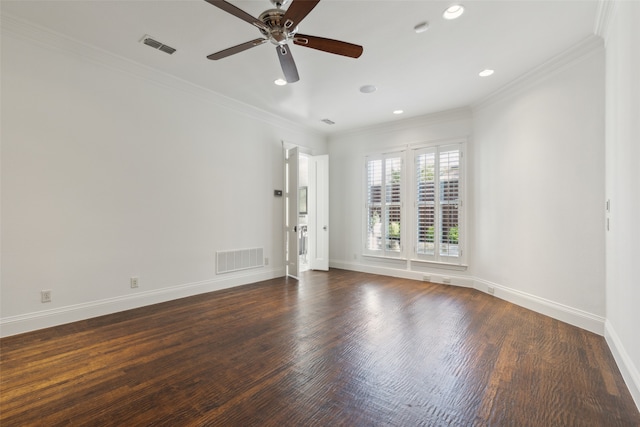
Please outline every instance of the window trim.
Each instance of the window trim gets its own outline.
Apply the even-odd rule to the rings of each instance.
[[[410,155],[411,161],[411,199],[413,203],[411,228],[413,243],[411,254],[411,259],[416,261],[437,263],[451,265],[464,265],[466,261],[466,252],[465,248],[467,239],[466,230],[466,170],[465,141],[443,141],[439,144],[433,144],[412,147]],[[418,221],[417,216],[418,201],[417,192],[417,179],[418,173],[416,161],[418,156],[427,152],[434,152],[435,168],[439,168],[440,154],[452,150],[459,150],[458,192],[459,207],[458,212],[459,256],[449,256],[441,254],[439,249],[440,243],[438,237],[434,239],[435,246],[433,255],[418,253],[417,234]],[[435,183],[434,207],[436,225],[440,220],[440,205],[439,194],[441,190],[439,178]]]
[[[374,257],[388,259],[406,259],[407,237],[405,222],[407,217],[405,212],[406,184],[406,150],[402,149],[401,150],[367,155],[364,160],[364,195],[363,220],[363,256]],[[400,179],[400,233],[400,246],[399,251],[388,250],[385,243],[386,231],[382,234],[381,249],[369,249],[369,229],[368,225],[369,217],[369,195],[368,166],[369,162],[378,160],[382,161],[384,166],[386,159],[399,158],[401,170]],[[387,168],[383,166],[382,170],[381,198],[381,207],[383,214],[385,210],[386,190],[385,172]],[[384,226],[385,222],[383,219],[382,223]]]
[[[364,157],[364,198],[362,218],[363,222],[362,256],[381,260],[407,260],[410,266],[413,261],[425,265],[430,264],[442,268],[467,268],[467,256],[468,236],[466,223],[467,195],[467,163],[466,158],[467,138],[455,138],[398,146],[396,150],[391,149],[369,154]],[[427,256],[417,253],[418,227],[417,208],[418,203],[417,188],[417,172],[416,157],[418,153],[426,149],[434,150],[438,157],[440,152],[452,148],[456,148],[460,151],[458,230],[459,234],[459,257],[452,257],[436,253]],[[401,248],[400,253],[390,253],[385,251],[384,244],[381,250],[368,250],[368,182],[367,169],[368,161],[382,159],[388,157],[400,157],[402,161],[401,190]]]

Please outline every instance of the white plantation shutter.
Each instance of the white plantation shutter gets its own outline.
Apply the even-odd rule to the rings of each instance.
[[[440,192],[439,196],[440,206],[439,204],[440,220],[439,228],[440,234],[440,256],[451,256],[455,257],[459,256],[459,207],[460,201],[459,192],[460,170],[460,152],[458,148],[453,150],[441,151],[439,157],[439,186]]]
[[[414,255],[419,259],[447,262],[459,263],[461,258],[461,187],[462,183],[461,174],[461,144],[451,146],[426,148],[414,151],[415,195],[415,217],[416,223],[415,234],[416,238]]]
[[[367,177],[367,236],[366,249],[372,251],[378,251],[382,249],[382,173],[383,159],[375,159],[373,160],[368,160],[366,169]]]
[[[385,251],[400,252],[401,208],[401,168],[402,162],[400,157],[385,159],[385,212],[386,240]]]
[[[435,170],[435,149],[423,152],[423,153],[416,156],[416,188],[417,192],[416,197],[417,236],[416,253],[422,255],[434,255],[435,245],[435,185],[436,181]]]
[[[394,258],[409,257],[413,260],[462,265],[464,261],[462,248],[464,235],[463,220],[464,171],[463,154],[464,141],[438,146],[426,146],[406,151],[368,156],[365,160],[365,194],[364,255]],[[411,159],[409,168],[404,168],[404,157]],[[411,208],[408,212],[404,212],[405,200]]]
[[[365,253],[382,256],[399,257],[402,249],[401,238],[402,212],[402,152],[383,155],[378,158],[367,158],[366,165],[367,198],[366,203],[366,234]]]

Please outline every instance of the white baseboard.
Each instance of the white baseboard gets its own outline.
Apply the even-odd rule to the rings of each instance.
[[[604,337],[613,355],[619,369],[633,399],[639,410],[640,410],[640,374],[639,367],[635,366],[631,358],[626,351],[621,341],[608,319],[605,323]]]
[[[275,268],[268,270],[252,271],[244,274],[229,276],[219,276],[213,279],[174,286],[127,295],[42,311],[4,318],[0,319],[0,337],[4,337],[87,319],[168,301],[214,291],[285,276],[285,268]]]
[[[422,281],[425,275],[431,276],[429,281],[436,283],[444,283],[444,279],[448,278],[452,286],[472,287],[487,294],[489,286],[494,289],[494,296],[523,307],[600,335],[604,335],[604,328],[605,318],[568,306],[530,294],[474,277],[461,275],[458,276],[440,272],[436,274],[432,273],[427,273],[396,268],[375,266],[343,261],[334,260],[330,261],[331,267],[374,274],[417,280]]]
[[[539,313],[600,335],[604,335],[604,330],[605,318],[591,313],[556,302],[491,282],[484,279],[474,278],[474,288],[487,293],[490,286],[494,289],[494,296]]]
[[[462,287],[473,287],[474,283],[473,278],[468,276],[463,275],[449,274],[456,271],[448,271],[445,273],[441,271],[437,273],[417,271],[390,267],[384,267],[334,260],[330,260],[330,267],[335,268],[381,275],[423,281],[425,276],[429,276],[429,282],[435,283],[446,284]],[[449,283],[445,283],[445,279],[449,279]]]
[[[200,282],[186,284],[123,296],[0,319],[0,337],[8,336],[85,319],[208,292],[284,276],[284,268],[270,270],[213,279]],[[453,286],[471,287],[487,293],[488,287],[494,287],[494,296],[540,313],[601,335],[605,334],[605,318],[596,315],[478,278],[460,275],[426,273],[391,267],[374,266],[356,263],[332,260],[329,266],[342,269],[422,281],[425,275],[429,275],[432,283],[444,283],[444,279],[448,278]]]
[[[372,266],[349,262],[334,260],[330,260],[329,264],[331,268],[334,268],[367,273],[376,274],[393,277],[403,278],[415,280],[422,280],[422,274],[417,272],[404,269],[399,269],[388,267]]]

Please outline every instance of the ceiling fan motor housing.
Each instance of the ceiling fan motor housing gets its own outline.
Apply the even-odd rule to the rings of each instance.
[[[299,27],[290,28],[284,20],[285,11],[278,9],[270,9],[265,11],[259,16],[259,20],[263,22],[270,30],[260,29],[261,33],[271,41],[275,45],[281,45],[292,39],[297,31]]]

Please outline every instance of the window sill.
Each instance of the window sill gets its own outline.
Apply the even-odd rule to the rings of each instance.
[[[366,254],[362,254],[363,259],[364,258],[368,258],[385,261],[400,261],[404,262],[408,261],[408,258],[401,256],[395,257],[378,255]]]
[[[437,268],[444,269],[460,271],[465,271],[468,269],[468,265],[464,264],[458,264],[443,262],[426,260],[418,259],[410,259],[411,263],[414,263],[426,266],[429,266]]]
[[[393,257],[378,255],[366,254],[362,254],[362,259],[368,259],[390,263],[403,263],[410,262],[411,264],[434,268],[458,271],[465,271],[468,269],[468,265],[464,264],[458,264],[438,261],[434,261],[418,259],[413,259],[402,256],[397,257]]]

